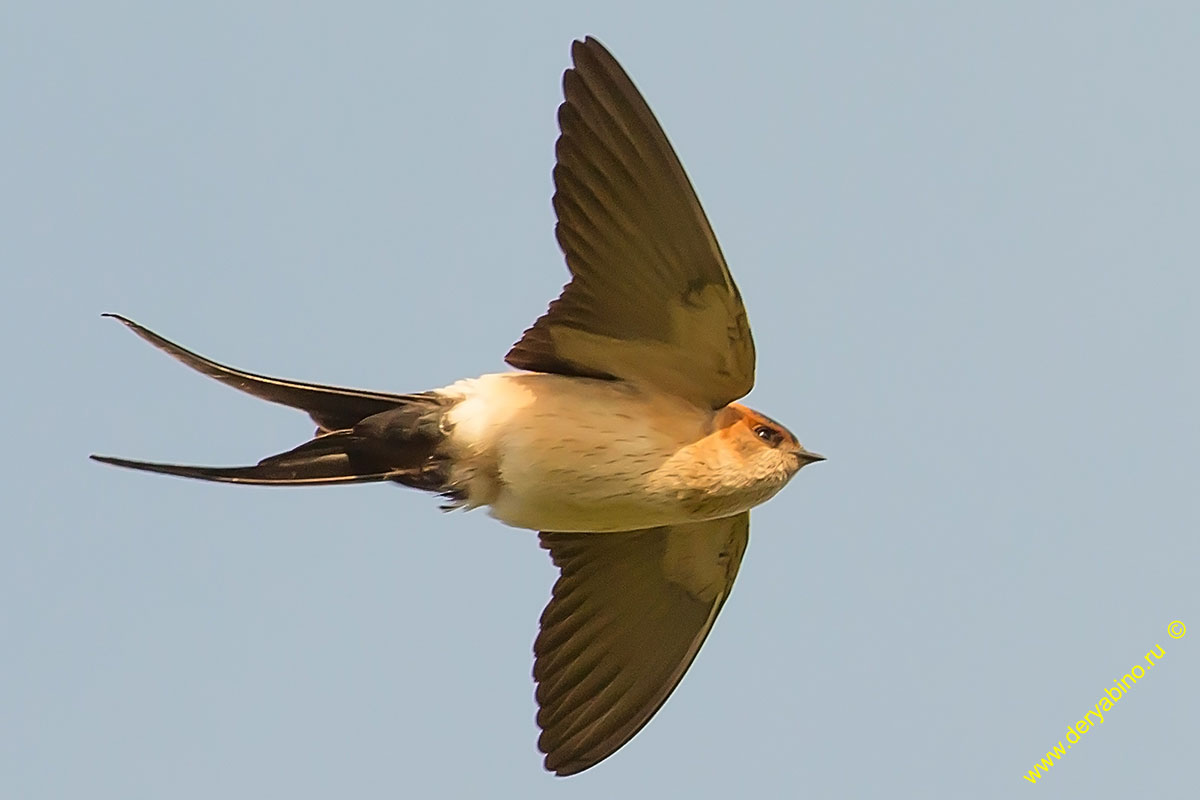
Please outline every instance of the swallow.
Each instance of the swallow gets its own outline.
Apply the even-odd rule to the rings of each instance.
[[[597,40],[589,37],[572,45],[572,66],[564,74],[554,172],[556,235],[572,277],[560,295],[509,351],[505,360],[515,371],[486,375],[422,393],[394,394],[285,380],[234,369],[189,351],[123,316],[111,315],[150,344],[204,375],[261,399],[306,412],[318,425],[313,439],[248,467],[208,467],[146,462],[93,454],[96,461],[137,470],[236,484],[288,486],[391,482],[438,494],[445,509],[483,507],[504,524],[539,531],[540,542],[560,571],[534,643],[538,739],[546,769],[561,776],[584,771],[616,752],[654,716],[689,668],[729,594],[748,542],[749,510],[774,496],[804,465],[822,460],[779,423],[736,402],[754,383],[755,350],[744,304],[691,183],[654,114],[621,66]]]

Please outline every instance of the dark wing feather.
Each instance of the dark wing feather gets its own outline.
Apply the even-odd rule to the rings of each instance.
[[[561,295],[507,355],[506,360],[518,368],[562,374],[643,381],[708,407],[719,408],[748,393],[754,382],[754,347],[744,306],[712,231],[683,167],[647,104],[615,59],[594,38],[573,44],[574,67],[564,74],[565,101],[559,109],[560,136],[556,149],[554,208],[558,217],[556,234],[573,278]]]
[[[749,513],[724,519],[617,533],[541,533],[541,541],[562,573],[541,619],[541,629],[534,648],[541,750],[546,753],[545,768],[563,776],[588,769],[620,748],[648,722],[676,687],[697,654],[730,591],[748,541]]]

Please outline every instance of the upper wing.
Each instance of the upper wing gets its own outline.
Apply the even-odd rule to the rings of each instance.
[[[650,109],[622,68],[600,43],[591,38],[572,44],[574,67],[564,74],[565,102],[560,106],[554,205],[558,220],[556,234],[573,278],[559,297],[505,357],[515,367],[544,372],[645,381],[702,405],[719,408],[748,393],[753,386],[755,354],[745,309],[711,228],[679,160]]]
[[[541,619],[541,630],[534,645],[539,725],[543,732],[539,740],[546,768],[562,776],[577,773],[608,757],[633,737],[658,710],[682,678],[703,643],[729,593],[748,541],[749,513],[745,512],[726,519],[617,533],[541,533],[541,541],[562,573]]]

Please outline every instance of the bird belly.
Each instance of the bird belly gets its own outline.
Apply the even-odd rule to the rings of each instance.
[[[693,473],[704,465],[686,452],[712,432],[713,413],[670,395],[623,382],[531,373],[511,373],[484,377],[456,385],[464,398],[450,414],[459,481],[467,486],[468,506],[487,506],[492,516],[509,525],[537,530],[602,532],[628,530],[728,516],[749,507],[733,497],[727,503],[708,495],[711,481]],[[696,502],[702,494],[709,502]]]
[[[792,474],[779,471],[755,474],[709,435],[667,452],[663,439],[652,432],[633,435],[626,426],[613,431],[599,425],[592,435],[546,440],[539,435],[510,438],[499,489],[488,513],[509,525],[546,531],[577,532],[611,532],[718,519],[741,513],[770,499],[787,483]]]
[[[579,447],[564,451],[561,458],[530,461],[513,452],[507,460],[503,481],[495,500],[489,505],[489,514],[507,524],[518,527],[554,531],[621,531],[683,522],[691,519],[688,509],[678,496],[653,489],[651,477],[654,469],[649,453],[634,448],[610,446],[592,451]]]

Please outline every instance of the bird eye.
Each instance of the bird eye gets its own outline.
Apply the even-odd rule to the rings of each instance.
[[[754,430],[755,435],[761,440],[772,447],[779,445],[783,439],[782,434],[777,430],[768,426],[762,425],[758,425]]]

